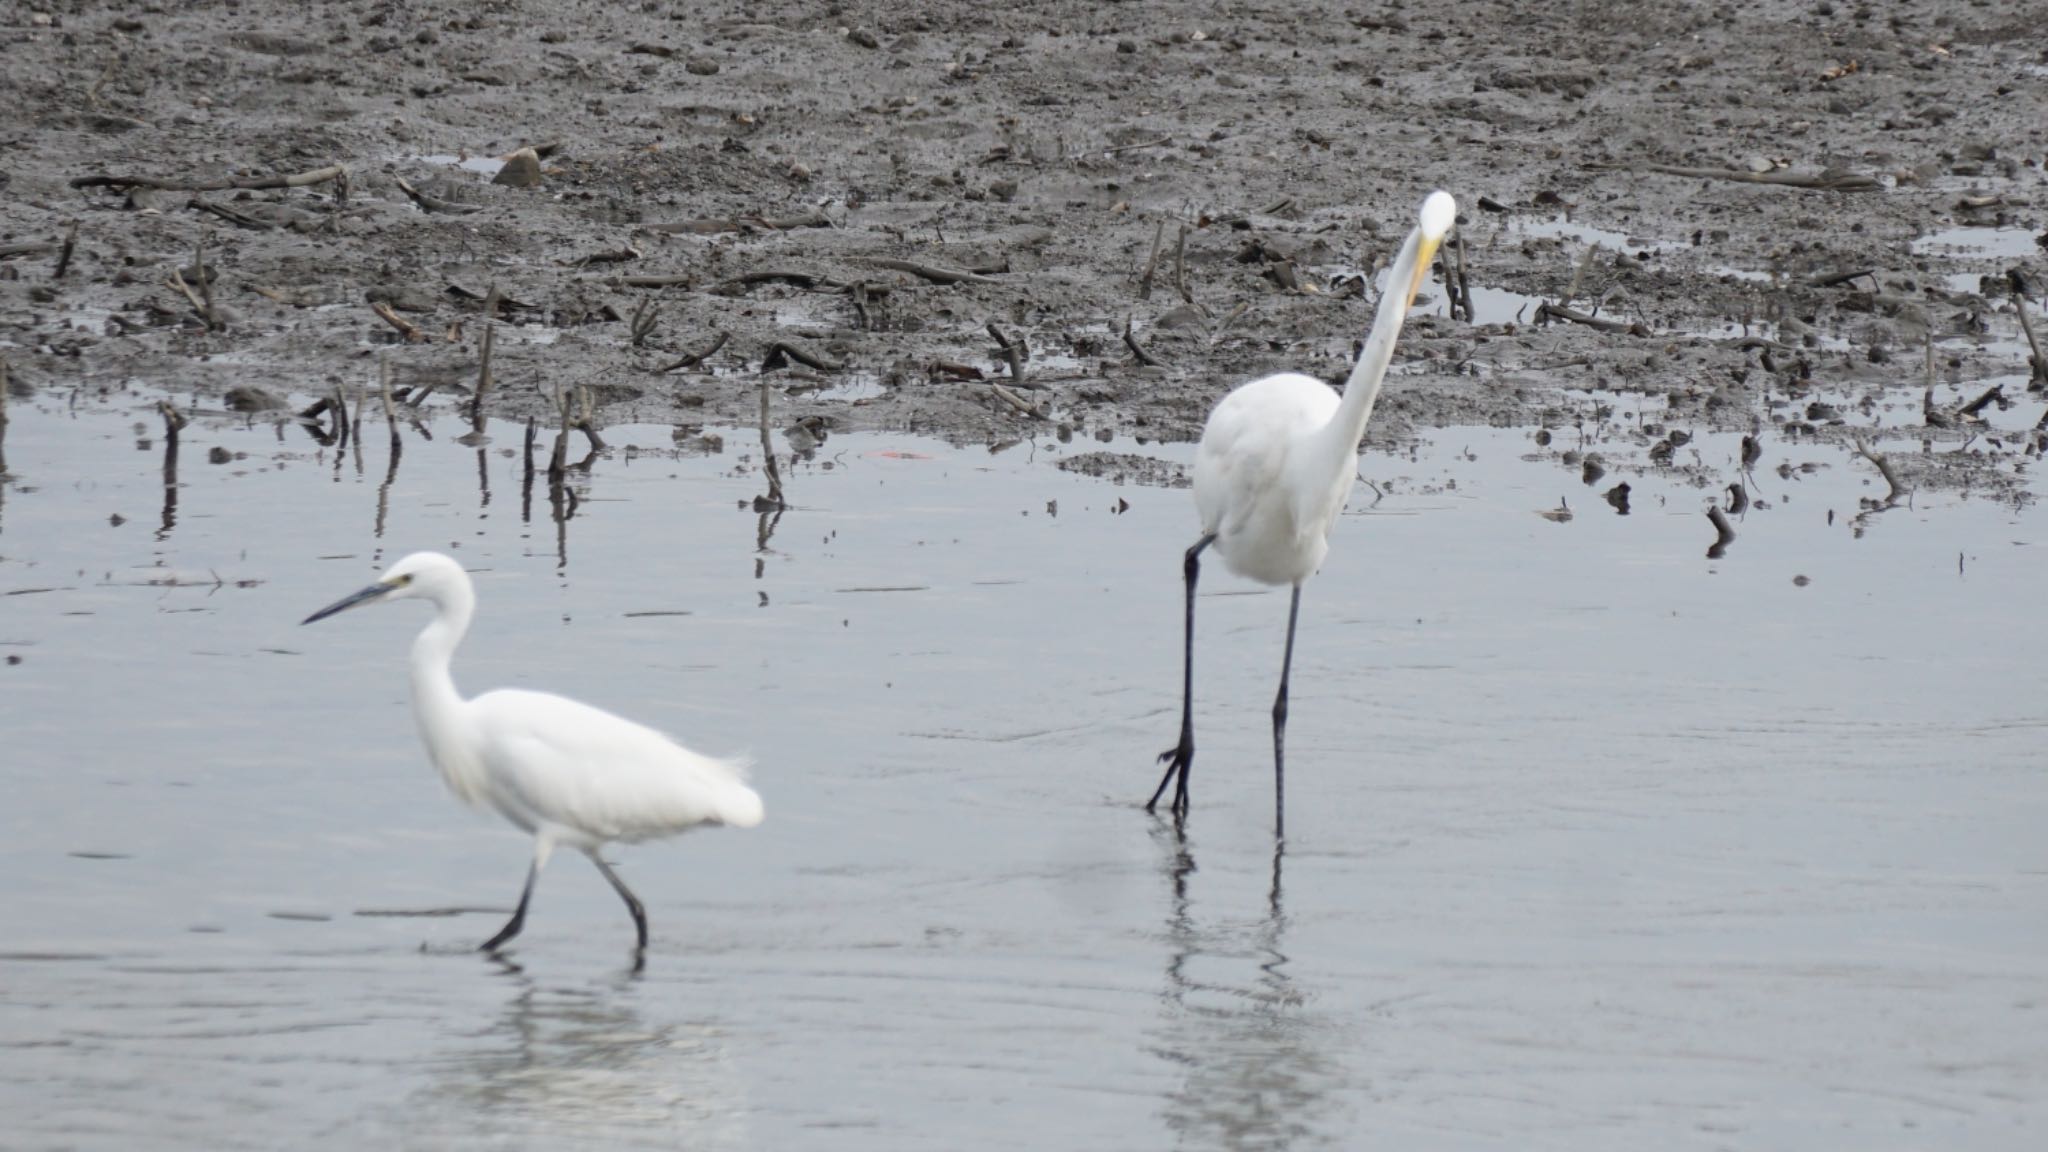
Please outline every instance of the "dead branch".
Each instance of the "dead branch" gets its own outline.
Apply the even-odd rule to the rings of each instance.
[[[1132,330],[1132,317],[1127,316],[1122,332],[1122,339],[1141,365],[1153,367],[1166,367],[1163,363],[1152,356],[1139,343]]]
[[[1889,490],[1883,503],[1888,506],[1897,502],[1907,491],[1900,482],[1888,459],[1882,454],[1874,452],[1859,433],[1855,438],[1855,445],[1859,454],[1875,466],[1888,484]]]
[[[1163,146],[1171,143],[1173,138],[1170,134],[1153,140],[1111,147],[1102,149],[1099,154],[1105,156],[1113,155],[1128,151],[1145,149]]]
[[[999,382],[989,381],[990,386],[996,396],[1021,413],[1034,419],[1041,420],[1049,419],[1044,412],[1031,405]]]
[[[993,319],[986,323],[986,329],[998,345],[999,349],[1004,355],[1008,363],[1013,383],[1020,387],[1028,387],[1025,380],[1025,362],[1029,355],[1029,350],[1021,337],[1014,341],[1006,338]]]
[[[2023,332],[2031,350],[2030,365],[2030,382],[2048,382],[2048,359],[2044,359],[2041,349],[2029,317],[2023,276],[2018,268],[2008,270],[2008,280],[2011,287],[2016,312]]]
[[[1624,322],[1602,319],[1562,305],[1543,302],[1538,305],[1534,319],[1539,323],[1549,320],[1567,321],[1591,327],[1601,331],[1624,333],[1635,336],[1649,336],[1653,334],[1648,328],[1639,322]]]
[[[1186,282],[1186,267],[1185,258],[1188,229],[1184,222],[1178,226],[1175,254],[1175,287],[1177,293],[1185,303],[1194,303]]]
[[[142,187],[168,191],[214,191],[276,189],[308,186],[344,178],[348,169],[343,165],[331,166],[299,173],[222,179],[209,181],[173,180],[135,176],[95,175],[74,178],[68,183],[75,188],[100,187],[126,188]]]
[[[1566,292],[1560,302],[1560,307],[1568,307],[1578,294],[1580,287],[1596,256],[1601,250],[1601,245],[1596,242],[1588,247],[1574,271]]]
[[[772,282],[786,282],[803,289],[843,289],[847,284],[821,275],[794,269],[773,269],[747,273],[718,282],[708,290],[714,293],[731,294],[731,290]],[[628,286],[660,286],[642,282],[647,278],[623,277],[619,282]]]
[[[870,258],[865,262],[873,266],[914,275],[937,284],[946,285],[961,283],[998,283],[992,278],[972,271],[939,267],[915,262],[888,258]]]
[[[395,182],[403,193],[425,212],[431,213],[464,214],[474,213],[482,210],[482,206],[455,202],[436,197],[417,189],[402,178],[395,178]]]
[[[719,332],[711,344],[701,351],[686,355],[656,371],[663,374],[683,369],[694,367],[710,357],[722,348],[729,338],[727,333]]]
[[[842,362],[833,362],[785,341],[775,341],[770,344],[761,367],[764,371],[782,369],[792,360],[823,372],[835,372],[843,370],[846,365]]]
[[[1157,221],[1149,255],[1140,278],[1138,286],[1138,296],[1141,301],[1150,299],[1154,275],[1161,250],[1165,219],[1162,217]]]
[[[395,312],[387,302],[379,301],[370,304],[373,312],[399,332],[407,343],[421,343],[428,342],[430,337],[418,327]]]
[[[822,213],[815,211],[797,216],[777,218],[761,216],[745,216],[730,218],[705,218],[674,222],[646,223],[635,225],[637,229],[665,234],[712,235],[742,231],[752,226],[771,231],[783,231],[807,228],[831,228],[833,222]]]
[[[1882,189],[1882,184],[1876,177],[1864,174],[1835,171],[1808,174],[1778,171],[1758,173],[1743,170],[1650,163],[1638,165],[1641,170],[1675,176],[1706,179],[1714,179],[1807,190],[1840,191],[1869,191]],[[1586,166],[1595,169],[1628,169],[1630,165],[1595,163]]]
[[[187,201],[187,207],[212,213],[238,226],[253,230],[263,231],[276,230],[281,226],[273,221],[260,218],[227,205],[211,202],[198,197],[194,197]]]
[[[582,268],[598,264],[609,264],[630,262],[642,258],[643,252],[628,245],[615,250],[604,250],[588,254],[562,263],[569,267]]]
[[[636,307],[630,320],[631,347],[641,347],[648,336],[652,334],[659,321],[659,308],[660,294],[644,298]]]
[[[1994,385],[1975,399],[1961,408],[1958,413],[1964,417],[1978,417],[1984,408],[1993,403],[1997,403],[2002,410],[2009,404],[2003,393],[2003,385]]]
[[[205,262],[206,233],[202,232],[196,242],[194,262],[195,273],[199,281],[204,304],[202,315],[209,329],[220,327],[211,288],[214,275]]]
[[[491,370],[495,325],[492,318],[496,309],[497,292],[494,286],[486,300],[479,342],[479,364],[477,382],[473,391],[471,406],[472,432],[481,434],[485,428],[484,403],[493,381]]]
[[[67,271],[73,255],[80,224],[75,219],[69,226],[61,245],[56,263],[52,273],[52,279],[62,279]]]

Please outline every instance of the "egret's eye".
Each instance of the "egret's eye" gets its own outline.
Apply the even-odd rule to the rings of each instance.
[[[414,581],[414,576],[408,573],[398,575],[395,579],[396,584],[401,587],[410,585]]]

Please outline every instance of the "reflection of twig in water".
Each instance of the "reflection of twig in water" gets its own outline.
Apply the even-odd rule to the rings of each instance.
[[[1724,556],[1728,547],[1735,539],[1736,535],[1730,523],[1717,504],[1708,506],[1706,514],[1716,529],[1717,538],[1707,551],[1707,558],[1719,559]]]
[[[488,481],[488,453],[486,447],[478,446],[476,452],[478,469],[480,496],[480,509],[488,509],[491,497]]]
[[[537,440],[537,424],[535,418],[529,414],[525,430],[523,460],[522,501],[521,518],[523,523],[530,523],[531,517],[533,488],[536,471],[533,461],[533,455]]]
[[[175,526],[178,496],[177,466],[180,440],[179,434],[189,421],[168,401],[159,401],[158,406],[165,423],[165,450],[162,471],[164,490],[160,527],[156,537],[158,541],[166,540]],[[4,387],[4,381],[0,381],[0,387]]]
[[[1875,453],[1860,434],[1855,437],[1855,445],[1859,454],[1875,466],[1888,484],[1888,492],[1882,503],[1887,508],[1897,503],[1905,491],[1889,461],[1884,455]]]
[[[4,358],[0,358],[0,477],[4,477],[7,473],[5,450],[5,440],[8,423],[9,377],[8,363]]]
[[[765,500],[767,506],[763,507],[761,499],[756,501],[756,511],[778,510],[785,507],[780,473],[770,434],[770,395],[768,380],[763,376],[759,386],[759,430],[769,487]]]
[[[402,443],[396,433],[396,425],[391,441],[386,474],[378,489],[377,508],[374,527],[374,536],[379,539],[383,538],[389,507],[389,496],[396,479],[402,454]]]

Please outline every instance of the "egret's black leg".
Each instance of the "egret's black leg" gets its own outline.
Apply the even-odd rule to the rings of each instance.
[[[624,900],[635,923],[637,934],[637,950],[644,952],[648,939],[648,929],[643,905],[616,874],[601,858],[596,849],[589,849],[586,854]]]
[[[1183,707],[1179,739],[1176,746],[1158,757],[1167,767],[1158,787],[1146,806],[1148,812],[1152,812],[1168,784],[1177,780],[1176,794],[1171,806],[1176,813],[1185,814],[1188,807],[1188,775],[1194,752],[1192,728],[1192,663],[1195,621],[1195,598],[1200,566],[1198,555],[1217,538],[1212,532],[1200,538],[1185,554],[1184,573],[1186,592],[1186,615],[1184,645]]]
[[[1276,779],[1276,837],[1284,834],[1284,732],[1288,709],[1289,679],[1301,590],[1301,585],[1295,584],[1292,590],[1282,670],[1278,692],[1273,709],[1273,733]]]
[[[536,861],[530,868],[519,902],[510,920],[496,935],[480,946],[479,951],[493,952],[520,933],[522,929],[528,906],[541,865]]]

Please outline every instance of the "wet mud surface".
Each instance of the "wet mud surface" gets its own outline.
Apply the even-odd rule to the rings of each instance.
[[[959,441],[1007,439],[1030,426],[1186,440],[1230,384],[1281,368],[1341,377],[1377,293],[1374,280],[1430,187],[1450,188],[1462,203],[1462,271],[1427,288],[1369,439],[1384,444],[1441,424],[1559,425],[1593,416],[1576,389],[1667,395],[1695,423],[1848,441],[1858,404],[1919,395],[1929,379],[1970,393],[2023,391],[2029,374],[2008,269],[2039,291],[2048,41],[2010,6],[1770,3],[1733,7],[1425,5],[694,5],[373,3],[23,6],[5,20],[6,160],[0,174],[0,349],[31,387],[155,385],[211,406],[242,386],[298,406],[337,389],[355,403],[387,360],[401,394],[453,406],[478,378],[483,310],[497,290],[489,412],[552,420],[565,388],[601,422],[748,423],[763,373],[800,413],[837,428],[916,428]],[[1929,463],[1953,484],[1993,482],[2010,445],[1982,441]],[[1953,408],[1904,424],[1938,441],[1967,441],[1968,418]],[[346,175],[284,190],[224,186],[337,167]],[[520,146],[536,146],[532,186],[492,183]],[[1020,341],[1021,389],[1000,342]],[[1547,320],[1546,304],[1602,323]],[[1813,412],[1815,391],[1851,400]]]

